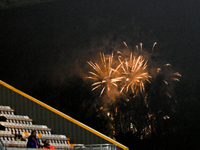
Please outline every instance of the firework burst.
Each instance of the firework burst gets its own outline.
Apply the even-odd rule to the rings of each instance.
[[[94,83],[92,84],[93,88],[92,91],[98,88],[102,88],[100,93],[100,97],[102,95],[104,91],[110,92],[109,91],[114,87],[118,87],[117,82],[121,81],[123,77],[119,76],[118,67],[119,69],[120,65],[114,69],[112,68],[113,62],[113,54],[111,55],[107,55],[107,57],[103,54],[105,53],[100,53],[101,63],[101,65],[97,64],[99,63],[94,63],[91,61],[87,62],[94,70],[96,72],[89,72],[91,76],[87,77],[88,78],[94,80]]]
[[[102,99],[108,104],[112,99],[117,97],[116,92],[122,94],[116,102],[111,105],[103,105],[99,110],[106,112],[108,118],[110,118],[110,130],[113,130],[113,135],[115,134],[118,128],[116,125],[120,124],[120,129],[119,130],[123,129],[123,132],[130,131],[130,128],[133,132],[140,134],[143,139],[143,136],[147,136],[156,131],[156,125],[159,117],[162,116],[164,120],[170,119],[170,112],[174,111],[176,105],[173,101],[175,100],[175,96],[171,95],[173,94],[172,86],[174,81],[179,81],[179,77],[181,77],[181,74],[177,72],[173,72],[171,65],[168,63],[164,65],[156,62],[154,58],[153,52],[156,44],[156,41],[153,45],[151,56],[148,52],[142,50],[142,43],[138,46],[136,46],[136,51],[127,54],[127,50],[130,51],[128,46],[124,41],[124,44],[127,48],[123,53],[118,50],[117,55],[112,54],[110,55],[104,55],[104,53],[100,53],[100,63],[94,63],[91,61],[86,62],[92,67],[93,71],[89,72],[90,76],[86,78],[93,80],[92,91],[100,88],[100,97],[103,94],[108,94]],[[141,112],[139,108],[144,109],[144,112]],[[169,111],[165,109],[165,108],[172,109]],[[113,95],[109,94],[108,92],[113,93]],[[167,105],[163,108],[162,105]],[[147,85],[146,89],[145,88],[146,84]]]
[[[147,70],[147,61],[142,57],[144,56],[139,55],[138,57],[134,56],[131,52],[129,60],[125,59],[126,60],[122,61],[119,56],[119,61],[121,65],[121,74],[124,78],[124,84],[121,89],[120,92],[124,91],[128,92],[129,90],[130,89],[133,94],[137,94],[139,90],[141,93],[146,91],[144,85],[147,80],[150,84],[149,78],[151,78]]]
[[[121,93],[125,92],[126,93],[132,92],[135,96],[136,95],[140,92],[145,94],[145,84],[146,82],[151,83],[150,80],[152,77],[148,71],[148,64],[147,66],[148,61],[144,57],[142,47],[142,43],[140,43],[140,46],[136,46],[137,51],[138,53],[137,55],[133,55],[132,51],[129,56],[124,56],[122,52],[118,51],[118,57],[114,57],[113,54],[109,55],[104,55],[104,53],[100,53],[100,63],[94,63],[91,61],[86,62],[92,67],[94,71],[89,72],[90,76],[86,78],[92,79],[94,82],[92,85],[92,91],[96,89],[101,88],[100,97],[105,91],[109,92],[114,90],[113,89],[117,90]],[[177,77],[171,77],[169,78],[175,81],[179,81],[178,77],[182,76],[177,72],[172,75]],[[161,68],[155,68],[157,75],[163,72]],[[167,85],[169,84],[169,80],[163,80],[163,82]],[[169,67],[172,66],[168,63],[163,66],[165,67]],[[124,43],[124,44],[127,48],[129,51],[129,48],[125,42]],[[153,46],[152,51],[153,52],[156,42],[155,42]],[[115,63],[112,62],[114,61]],[[166,74],[168,73],[163,73]]]
[[[114,69],[113,64],[113,55],[114,54],[105,56],[104,53],[100,53],[101,63],[100,65],[91,61],[87,63],[93,68],[94,72],[89,72],[91,76],[87,77],[88,78],[93,80],[95,82],[92,84],[93,88],[92,91],[98,88],[102,88],[100,95],[101,96],[104,92],[105,91],[109,92],[112,88],[116,88],[120,90],[120,93],[124,91],[129,93],[130,89],[133,94],[137,94],[139,92],[137,91],[144,92],[145,92],[145,88],[144,85],[147,80],[150,84],[149,78],[151,78],[147,70],[147,63],[148,61],[144,59],[141,55],[137,57],[135,56],[131,53],[128,61],[126,58],[122,58],[122,55],[118,56],[118,60],[114,60],[119,63],[118,64]],[[123,53],[119,52],[117,52],[121,54]]]

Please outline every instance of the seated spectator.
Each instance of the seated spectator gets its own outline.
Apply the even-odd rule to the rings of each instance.
[[[56,149],[54,147],[49,144],[49,140],[47,139],[43,142],[44,144],[43,149]]]
[[[15,140],[18,141],[23,141],[25,139],[23,139],[21,134],[15,134]]]
[[[40,146],[39,141],[36,137],[36,131],[34,131],[36,130],[32,131],[30,136],[28,137],[27,148],[39,148]]]

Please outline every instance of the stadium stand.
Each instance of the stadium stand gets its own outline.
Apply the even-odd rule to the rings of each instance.
[[[12,109],[8,106],[0,106],[0,139],[4,146],[9,147],[22,147],[20,148],[26,147],[28,135],[29,137],[31,133],[35,129],[37,133],[37,137],[39,140],[41,144],[45,139],[49,139],[51,145],[58,149],[61,149],[72,148],[74,147],[68,143],[66,135],[61,135],[51,134],[51,129],[49,128],[45,125],[33,125],[32,123],[32,119],[31,119],[27,116],[16,115],[14,114],[14,110]],[[82,147],[85,145],[78,145]]]
[[[125,146],[84,124],[80,122],[44,103],[30,96],[15,88],[0,80],[0,150],[27,150],[26,146],[28,137],[31,133],[31,131],[36,130],[37,132],[37,137],[41,144],[44,139],[49,139],[51,145],[58,149],[73,149],[104,150],[128,150],[128,147]],[[19,114],[21,115],[15,115],[15,112]],[[33,124],[33,120],[36,124]],[[74,143],[76,144],[71,144],[71,142]]]

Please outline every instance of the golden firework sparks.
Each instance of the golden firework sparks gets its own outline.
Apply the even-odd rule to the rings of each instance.
[[[96,63],[91,62],[93,61],[86,62],[96,71],[94,72],[88,72],[92,75],[86,78],[93,79],[95,81],[92,85],[93,87],[92,91],[96,89],[101,87],[102,89],[100,93],[100,97],[102,95],[105,90],[110,91],[111,87],[113,86],[118,87],[117,82],[121,81],[123,77],[119,76],[119,72],[117,70],[120,66],[119,64],[116,69],[114,69],[112,68],[113,58],[113,54],[111,55],[107,55],[107,57],[103,54],[105,53],[100,53],[101,63],[101,65],[100,65]]]
[[[172,65],[168,63],[163,66],[170,66]]]
[[[132,92],[132,93],[136,94],[138,92],[138,88],[140,92],[144,92],[145,90],[145,89],[144,85],[147,80],[150,84],[149,78],[151,78],[151,77],[146,69],[147,67],[147,61],[141,55],[137,57],[135,55],[134,57],[132,53],[131,52],[129,60],[121,60],[121,57],[119,57],[119,61],[121,65],[121,73],[124,79],[124,84],[121,89],[120,92],[124,91],[128,92],[130,88]]]
[[[175,73],[173,74],[180,77],[182,76],[179,72],[177,72]]]
[[[94,63],[91,61],[87,62],[93,69],[94,71],[89,72],[90,76],[86,78],[92,79],[94,82],[92,85],[92,91],[96,89],[101,88],[100,96],[106,91],[108,92],[113,90],[115,87],[115,90],[119,90],[119,92],[123,92],[124,91],[128,93],[130,91],[136,96],[138,92],[144,93],[145,91],[145,83],[147,82],[151,83],[150,81],[151,75],[149,74],[147,66],[148,60],[144,59],[142,52],[142,43],[139,44],[141,45],[137,46],[136,47],[138,53],[140,54],[134,55],[131,51],[130,56],[124,56],[122,52],[118,51],[117,50],[118,55],[117,59],[114,60],[113,52],[111,55],[104,55],[104,53],[100,53],[100,58],[101,62],[98,64],[99,63]],[[176,72],[172,74],[176,76],[177,77],[170,76],[169,80],[170,79],[171,79],[175,81],[179,81],[178,77],[182,77],[181,76],[178,72]],[[167,85],[169,85],[170,81],[166,80],[169,78],[166,79],[162,81]],[[157,68],[157,73],[162,73],[161,68]],[[127,49],[130,50],[126,42],[123,42]],[[157,43],[155,42],[153,45],[152,51],[153,53],[154,48]],[[169,67],[172,65],[168,63],[163,66]],[[170,97],[172,96],[168,94],[169,98]],[[115,63],[112,62],[114,61]]]
[[[177,82],[181,81],[177,78],[171,78],[175,81],[179,81]]]
[[[157,72],[158,74],[161,70],[161,68],[157,68]]]
[[[157,42],[154,42],[152,49],[152,53],[153,52],[155,47],[157,43]]]
[[[168,85],[168,82],[165,80],[162,81],[167,85]]]

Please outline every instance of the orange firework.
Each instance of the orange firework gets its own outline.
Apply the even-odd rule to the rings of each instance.
[[[104,56],[104,53],[100,53],[101,64],[95,63],[91,62],[93,61],[86,62],[93,68],[94,72],[89,71],[90,75],[88,78],[94,80],[94,82],[92,85],[92,91],[98,88],[101,88],[100,96],[106,91],[108,92],[113,90],[119,90],[119,92],[132,92],[135,97],[138,92],[144,93],[145,91],[145,84],[146,82],[151,83],[150,80],[153,77],[149,74],[147,66],[148,60],[145,59],[142,54],[142,43],[140,43],[140,49],[137,45],[136,48],[138,53],[140,54],[134,55],[131,51],[130,56],[127,57],[123,55],[119,50],[118,53],[118,57],[114,57],[119,59],[114,59],[113,54]],[[162,73],[161,68],[157,68],[157,74],[158,74]],[[177,72],[172,75],[178,76],[182,76]],[[170,83],[166,80],[162,81],[167,85]],[[168,63],[163,66],[167,67],[172,66]],[[172,78],[175,81],[179,81],[179,79],[175,77]],[[128,51],[129,49],[126,43],[124,41],[124,45],[127,47]],[[153,46],[152,51],[153,51],[156,44],[156,41]],[[113,61],[115,62],[115,66],[113,65]]]
[[[146,91],[144,85],[147,80],[150,84],[149,78],[151,78],[147,70],[147,62],[140,54],[138,57],[134,56],[131,52],[129,60],[126,60],[122,61],[119,56],[119,60],[122,65],[121,66],[122,69],[121,72],[122,76],[123,74],[124,80],[124,84],[121,89],[120,92],[124,91],[124,89],[127,93],[129,90],[129,89],[133,92],[131,93],[137,94],[139,90],[141,93]]]
[[[106,57],[103,52],[102,54],[100,53],[101,62],[101,66],[98,64],[91,61],[87,62],[95,71],[96,72],[88,72],[92,75],[86,78],[93,79],[95,81],[92,85],[93,87],[92,91],[98,88],[102,88],[100,95],[101,96],[106,89],[108,92],[114,87],[118,87],[117,82],[121,81],[123,77],[119,76],[119,72],[117,71],[120,66],[120,65],[115,69],[112,68],[113,58],[113,54],[111,55],[107,55],[107,57]]]

